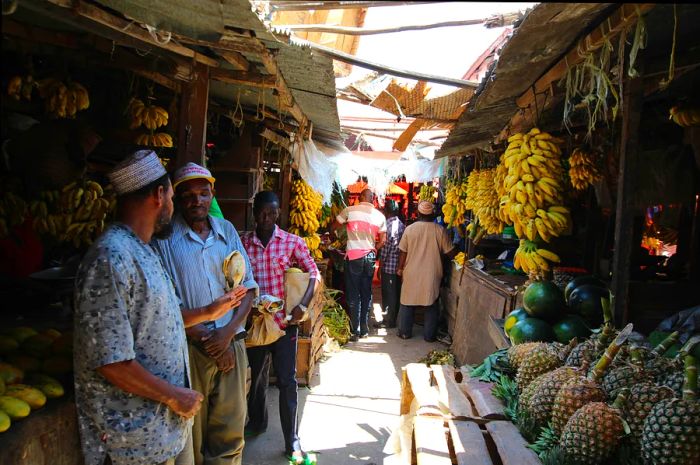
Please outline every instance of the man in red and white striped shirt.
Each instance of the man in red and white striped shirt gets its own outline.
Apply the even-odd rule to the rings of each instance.
[[[372,282],[377,253],[384,243],[386,238],[386,220],[383,214],[372,205],[374,195],[370,189],[366,189],[361,192],[359,199],[359,204],[345,208],[337,217],[334,230],[344,224],[347,230],[347,240],[345,270],[346,300],[350,313],[353,334],[349,340],[355,341],[368,335],[368,321],[369,313],[372,303]]]

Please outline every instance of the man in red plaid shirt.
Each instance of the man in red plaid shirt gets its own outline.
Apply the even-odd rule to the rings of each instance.
[[[309,284],[300,304],[291,310],[291,320],[287,321],[284,309],[275,315],[276,320],[286,334],[270,345],[250,347],[247,350],[252,379],[248,402],[249,421],[246,427],[246,435],[250,437],[262,434],[267,428],[266,390],[269,383],[269,362],[273,363],[279,391],[279,405],[280,417],[285,443],[285,455],[294,463],[303,463],[304,455],[297,432],[297,402],[296,357],[298,328],[297,324],[303,317],[312,298],[320,273],[304,241],[298,236],[285,232],[276,225],[280,210],[278,197],[272,191],[262,191],[255,195],[253,210],[256,223],[256,230],[243,235],[241,239],[249,257],[254,277],[259,287],[260,295],[271,295],[284,300],[284,277],[286,269],[295,266],[310,274]]]

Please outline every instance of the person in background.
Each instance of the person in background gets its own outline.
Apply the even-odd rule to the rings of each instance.
[[[398,267],[399,255],[399,243],[406,227],[399,217],[399,208],[397,204],[394,200],[388,199],[385,204],[384,211],[386,218],[387,229],[386,236],[386,241],[380,252],[382,303],[382,310],[385,321],[378,326],[383,326],[387,328],[395,328],[399,308],[399,304],[401,289],[401,281],[396,273]]]
[[[369,189],[364,189],[359,196],[360,203],[346,208],[338,215],[332,227],[333,231],[345,225],[347,232],[347,240],[345,270],[346,292],[346,299],[350,314],[352,335],[349,341],[356,341],[361,337],[367,337],[369,332],[368,325],[369,312],[372,305],[372,283],[377,252],[384,244],[386,237],[386,220],[383,214],[373,207],[374,193]]]
[[[244,288],[239,288],[219,296],[208,305],[182,310],[173,285],[158,255],[149,244],[153,237],[167,237],[171,230],[173,190],[168,176],[155,152],[143,149],[128,157],[108,174],[117,195],[117,221],[109,226],[88,250],[78,270],[75,294],[74,339],[75,391],[75,399],[85,465],[117,465],[192,464],[191,419],[200,408],[203,396],[190,387],[185,327],[221,317],[233,306],[237,306],[245,294]]]
[[[434,223],[434,205],[426,200],[418,203],[418,220],[406,228],[399,244],[400,255],[397,273],[403,280],[401,292],[398,328],[398,336],[404,339],[412,338],[412,332],[415,310],[421,307],[424,311],[424,328],[423,337],[428,342],[435,342],[438,322],[438,308],[437,303],[440,285],[443,273],[443,254],[451,259],[457,254],[457,250],[451,242],[445,229]]]
[[[207,169],[193,163],[188,163],[174,173],[173,180],[177,209],[174,219],[173,234],[168,238],[154,241],[154,245],[159,252],[181,298],[186,306],[195,307],[216,298],[225,292],[226,280],[222,268],[225,259],[232,251],[240,251],[246,262],[246,274],[242,283],[246,290],[246,295],[237,308],[232,308],[218,319],[188,328],[189,352],[193,388],[204,394],[203,406],[195,418],[193,428],[195,465],[241,465],[244,444],[244,430],[246,418],[246,380],[248,363],[244,339],[246,335],[244,327],[257,290],[248,258],[235,227],[228,221],[216,218],[209,213],[214,192],[215,180]]]
[[[274,368],[279,394],[279,413],[285,445],[285,456],[294,464],[303,464],[307,456],[302,449],[298,435],[296,361],[298,323],[303,318],[312,299],[320,273],[305,243],[300,237],[282,230],[276,225],[280,212],[280,202],[273,191],[261,191],[255,195],[253,207],[256,229],[243,235],[243,244],[250,258],[254,276],[260,288],[261,295],[269,295],[285,300],[284,282],[286,269],[296,266],[309,274],[309,282],[300,304],[292,309],[282,310],[275,315],[275,321],[286,334],[272,344],[247,348],[251,372],[251,386],[248,401],[249,422],[246,427],[246,437],[257,436],[266,431],[268,424],[266,398],[271,361]],[[286,320],[286,311],[291,315],[290,321]]]

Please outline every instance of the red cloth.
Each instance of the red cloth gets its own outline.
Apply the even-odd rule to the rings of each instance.
[[[311,256],[305,242],[299,236],[286,232],[275,225],[275,231],[266,248],[254,232],[248,232],[241,235],[241,240],[250,260],[254,278],[259,287],[260,295],[270,295],[284,299],[284,276],[287,269],[295,266],[310,274],[311,278],[318,280],[321,276],[314,260]],[[275,320],[281,328],[286,328],[285,312],[283,310],[275,314]]]
[[[33,218],[27,218],[24,223],[12,229],[7,237],[0,240],[0,274],[15,278],[25,278],[32,273],[42,269],[44,251],[42,242],[39,237],[34,231],[32,226]]]

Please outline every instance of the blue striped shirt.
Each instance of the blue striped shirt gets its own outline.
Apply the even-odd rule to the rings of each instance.
[[[237,249],[244,257],[246,264],[246,274],[242,285],[257,292],[258,286],[253,277],[251,265],[236,229],[229,221],[209,216],[211,230],[208,238],[204,241],[190,228],[180,214],[174,216],[174,227],[172,235],[168,239],[152,241],[162,257],[166,269],[171,276],[185,308],[193,308],[205,306],[225,294],[226,283],[222,268],[223,261],[229,253]],[[214,322],[209,322],[207,326],[219,328],[228,324],[233,317],[233,309]],[[243,331],[245,327],[241,326],[236,329],[236,333]]]

